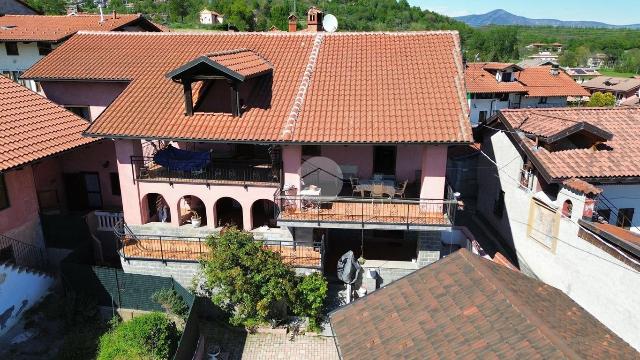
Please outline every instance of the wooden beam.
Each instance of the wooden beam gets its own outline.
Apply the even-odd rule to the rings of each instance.
[[[183,82],[184,95],[185,109],[185,115],[190,116],[194,115],[193,114],[193,104],[192,93],[191,80],[189,79],[184,79]]]

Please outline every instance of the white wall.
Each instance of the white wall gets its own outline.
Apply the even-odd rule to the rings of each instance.
[[[17,323],[24,312],[30,308],[40,300],[46,294],[53,283],[52,277],[32,272],[5,264],[0,265],[0,335],[6,333],[11,327]]]
[[[481,111],[487,111],[487,119],[494,114],[497,110],[504,109],[509,107],[509,101],[499,101],[496,99],[470,99],[470,117],[472,125],[477,125],[479,121]]]
[[[485,169],[491,162],[481,161],[478,170],[479,191],[478,204],[479,210],[488,220],[508,241],[512,241],[516,252],[521,270],[563,291],[614,332],[637,349],[640,349],[640,312],[637,307],[640,302],[640,275],[626,265],[598,248],[577,236],[578,226],[570,220],[557,215],[557,234],[551,249],[528,236],[529,214],[532,202],[532,194],[519,187],[516,181],[519,177],[519,170],[523,162],[509,138],[503,133],[497,133],[484,141],[485,152],[493,150],[498,167],[504,167],[504,171],[499,171],[500,179],[495,178],[495,170]],[[585,201],[577,194],[562,187],[555,202],[560,208],[565,199],[571,199],[574,208],[572,220],[577,222]],[[500,186],[505,192],[505,211],[502,219],[497,218],[492,212],[494,200]]]
[[[634,208],[634,215],[632,221],[633,226],[629,229],[634,232],[640,233],[640,184],[629,184],[627,185],[597,185],[604,190],[603,191],[602,195],[612,203],[615,209],[612,208],[611,215],[609,221],[612,224],[616,225],[617,213],[617,209],[630,208]],[[605,206],[601,206],[602,208],[606,208]]]
[[[0,72],[7,71],[15,71],[24,72],[45,56],[39,54],[37,46],[37,42],[32,42],[28,43],[18,42],[18,51],[19,55],[13,56],[7,55],[6,48],[4,43],[0,43]],[[24,85],[32,90],[36,91],[35,83],[30,80]],[[53,50],[57,45],[52,45]]]

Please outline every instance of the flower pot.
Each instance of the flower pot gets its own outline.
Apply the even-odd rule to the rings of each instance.
[[[196,228],[200,227],[201,225],[201,218],[192,218],[191,221],[193,227]]]

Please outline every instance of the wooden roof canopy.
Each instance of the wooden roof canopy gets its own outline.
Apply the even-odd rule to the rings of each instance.
[[[259,54],[251,50],[245,49],[233,49],[235,50],[224,51],[202,55],[167,73],[166,77],[171,79],[175,82],[183,84],[185,101],[185,111],[186,115],[193,115],[192,83],[198,81],[224,80],[230,85],[232,93],[232,114],[235,116],[240,116],[240,105],[238,85],[249,79],[270,74],[273,72],[273,65],[265,58]]]

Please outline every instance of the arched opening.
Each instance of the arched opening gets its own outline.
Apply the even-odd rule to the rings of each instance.
[[[162,195],[155,193],[149,193],[144,196],[142,200],[142,205],[145,217],[144,220],[143,218],[144,223],[155,222],[171,223],[171,215],[170,208],[168,204]]]
[[[195,196],[191,195],[186,195],[179,199],[178,206],[179,225],[191,224],[195,227],[206,226],[206,207],[203,201],[199,198]]]
[[[252,229],[254,229],[263,226],[276,227],[276,220],[279,210],[277,205],[272,201],[265,199],[261,199],[256,201],[252,205],[251,209],[252,219]]]
[[[240,203],[234,199],[228,197],[224,197],[219,199],[216,203],[215,207],[216,219],[218,227],[225,226],[234,226],[239,229],[243,229],[243,216],[242,207]]]
[[[562,207],[562,215],[566,217],[571,218],[572,214],[573,206],[572,202],[569,200],[565,200]]]

